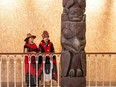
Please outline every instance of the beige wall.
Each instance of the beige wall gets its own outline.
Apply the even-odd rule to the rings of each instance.
[[[87,18],[87,33],[86,31],[87,41],[86,50],[90,52],[116,52],[116,45],[115,47],[116,41],[116,28],[115,30],[116,22],[116,11],[115,13],[116,5],[116,0],[87,0],[87,9],[86,7],[87,11],[86,10]]]
[[[60,39],[60,33],[62,6],[62,0],[0,0],[0,38],[1,36],[0,43],[0,52],[23,52],[24,39],[25,39],[27,33],[31,32],[31,33],[36,35],[38,37],[34,40],[37,44],[38,45],[41,39],[41,34],[43,30],[48,30],[50,34],[50,37],[55,46],[56,52],[61,52]],[[111,0],[86,0],[87,2],[86,15],[87,13],[87,25],[86,40],[87,38],[86,51],[89,52],[105,52],[109,51],[115,52],[116,46],[115,47],[116,41],[116,32],[115,28],[116,22],[115,23],[116,17],[116,11],[115,13],[116,6],[116,2],[115,0],[109,1]]]
[[[60,40],[60,26],[61,22],[60,18],[62,11],[62,1],[60,0],[5,0],[10,2],[5,2],[4,0],[0,0],[1,1],[0,4],[0,38],[1,36],[0,43],[0,52],[23,52],[24,39],[26,38],[26,34],[29,33],[31,33],[37,36],[37,37],[35,40],[36,44],[38,45],[42,38],[41,35],[43,30],[48,30],[50,34],[50,38],[51,40],[54,44],[56,51],[56,52],[60,52],[61,51]],[[8,4],[9,6],[9,7],[7,6]]]

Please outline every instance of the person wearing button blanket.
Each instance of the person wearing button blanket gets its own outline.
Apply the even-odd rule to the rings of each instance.
[[[57,69],[56,56],[53,56],[53,60],[52,61],[53,65],[52,67],[50,63],[50,59],[51,57],[50,56],[46,56],[45,63],[45,71],[44,69],[45,73],[45,81],[50,81],[51,80],[50,77],[50,72],[51,66],[52,68],[52,79],[56,81],[57,81]],[[54,53],[54,48],[53,44],[50,40],[49,37],[49,33],[47,31],[43,31],[43,32],[42,36],[43,40],[42,39],[39,45],[39,51],[42,53]],[[41,65],[43,61],[42,59],[44,58],[39,58],[39,64]]]
[[[26,77],[25,75],[26,79],[27,86],[31,85],[29,86],[36,86],[36,61],[35,63],[36,57],[35,56],[31,56],[31,58],[27,55],[26,55],[24,60],[25,62],[25,73]],[[25,41],[24,49],[24,53],[37,53],[39,51],[36,44],[34,43],[34,39],[37,37],[34,35],[30,35],[32,34],[28,33],[27,36],[24,41]],[[30,68],[29,65],[29,60],[31,59]],[[38,72],[39,74],[39,69]],[[30,75],[30,79],[29,77]],[[29,82],[30,80],[30,84]],[[38,83],[39,85],[39,82]]]

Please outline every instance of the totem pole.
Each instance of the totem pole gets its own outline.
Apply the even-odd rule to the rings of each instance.
[[[83,13],[85,13],[86,1],[84,0],[63,0],[63,11],[61,19],[62,22],[61,27],[61,43],[62,47],[61,60],[61,87],[86,87],[86,54],[84,49],[86,44],[85,31],[86,33],[86,15]]]

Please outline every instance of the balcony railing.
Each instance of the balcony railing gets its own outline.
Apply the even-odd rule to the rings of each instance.
[[[56,57],[57,63],[57,65],[58,81],[56,82],[52,80],[49,84],[50,87],[60,87],[60,77],[61,73],[60,64],[60,58],[61,54],[60,53],[50,54],[46,54],[40,53],[36,54],[28,53],[0,53],[0,87],[26,87],[25,80],[25,73],[24,62],[25,56],[29,56],[30,57],[34,55],[37,59],[40,54],[44,59],[42,60],[45,60],[46,57],[44,56],[50,56],[52,61],[52,58],[55,54]],[[116,87],[116,74],[115,76],[116,70],[116,53],[112,53],[108,52],[110,53],[88,53],[86,54],[87,58],[87,74],[86,78],[87,84],[88,87],[93,86],[102,86],[102,87],[106,86],[113,87],[111,86]],[[40,81],[40,84],[38,84],[38,79],[36,79],[36,81],[37,85],[43,85],[41,86],[46,87],[45,82],[45,77],[43,72],[43,81]],[[36,61],[36,66],[38,62],[39,61]],[[30,60],[29,63],[30,65]],[[44,61],[42,62],[45,63]],[[51,65],[52,63],[51,61]],[[35,86],[37,87],[39,86]],[[51,71],[52,73],[52,70]]]
[[[87,53],[87,75],[86,80],[87,78],[87,86],[94,86],[99,87],[97,86],[106,87],[104,86],[109,87],[116,87],[116,74],[115,76],[116,70],[116,53],[106,52],[108,53],[100,53],[96,52],[98,53]]]
[[[58,81],[53,83],[53,81],[51,81],[49,85],[51,86],[55,85],[56,86],[60,86],[59,82],[60,76],[59,77],[60,73],[59,74],[60,70],[60,53],[50,54],[44,54],[44,53],[42,54],[38,53],[40,54],[24,53],[0,53],[0,87],[15,87],[19,86],[19,87],[23,86],[21,87],[26,87],[25,80],[25,74],[24,70],[25,72],[24,64],[25,64],[24,62],[25,56],[28,56],[29,70],[30,72],[31,57],[34,56],[35,56],[37,60],[36,61],[36,70],[37,72],[38,70],[38,56],[42,56],[43,58],[43,65],[45,65],[45,60],[46,56],[50,56],[50,57],[51,61],[50,59],[51,67],[53,63],[52,62],[53,56],[55,55],[57,59],[56,58],[57,62],[57,65]],[[42,85],[45,87],[45,76],[44,73],[45,75],[44,71],[45,72],[43,68],[43,82],[41,84]],[[41,85],[39,84],[38,83],[38,78],[36,78],[36,82],[37,86],[36,87],[38,87],[38,85]],[[52,75],[50,74],[51,79],[52,79]],[[51,70],[50,72],[52,73],[52,69],[49,70]],[[36,76],[38,74],[36,71]],[[30,80],[30,75],[29,74],[29,78]],[[29,87],[30,85],[30,81],[29,82]],[[45,66],[42,67],[45,68]]]

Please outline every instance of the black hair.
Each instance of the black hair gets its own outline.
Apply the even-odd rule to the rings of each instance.
[[[28,43],[29,41],[29,39],[28,39],[24,42]]]

